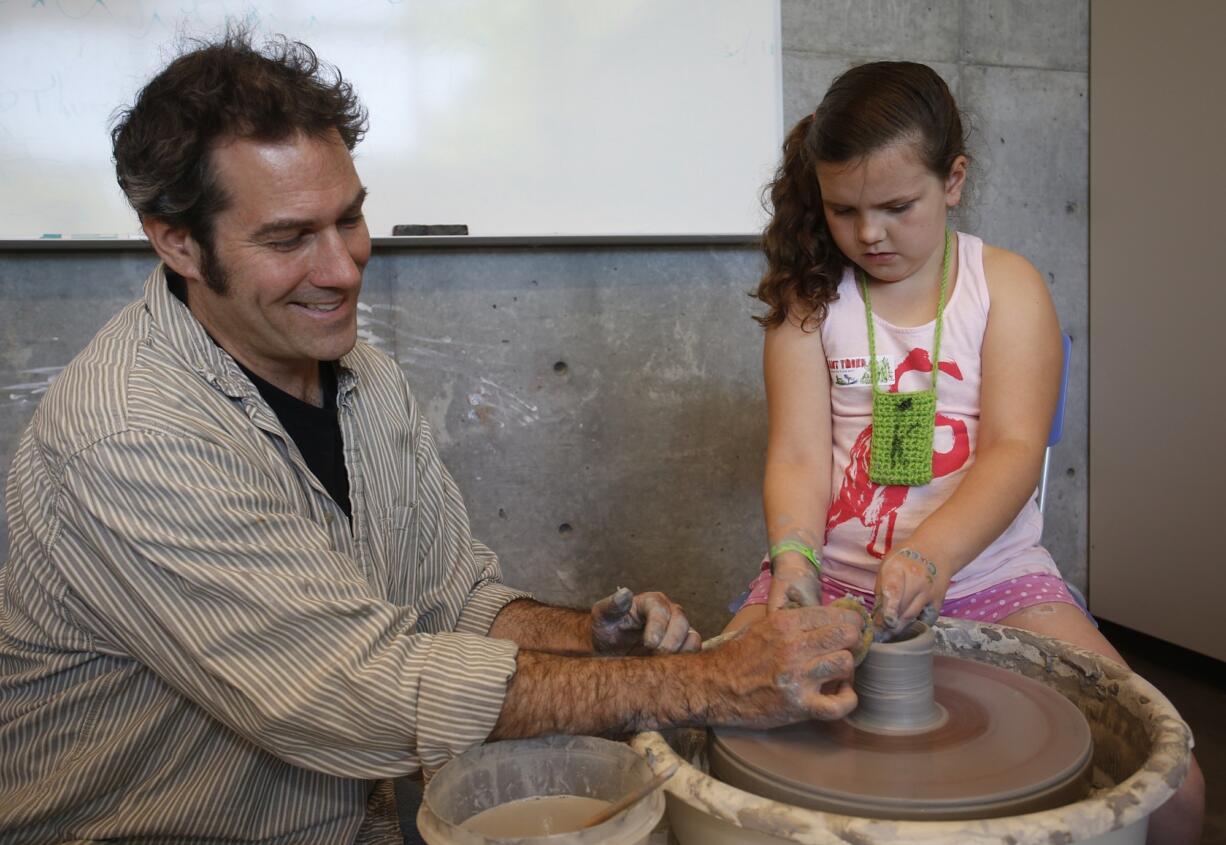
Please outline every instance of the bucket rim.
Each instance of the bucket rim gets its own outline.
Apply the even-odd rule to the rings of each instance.
[[[512,754],[538,754],[561,751],[620,758],[610,762],[632,768],[642,768],[646,780],[653,775],[649,763],[627,743],[586,735],[547,735],[539,737],[503,740],[473,747],[449,761],[434,774],[426,785],[417,817],[418,826],[422,835],[437,841],[466,845],[490,842],[561,842],[576,839],[580,842],[599,842],[616,828],[617,840],[636,841],[640,835],[645,836],[658,824],[665,812],[665,799],[662,791],[658,790],[604,822],[582,831],[572,831],[525,839],[487,837],[463,828],[464,819],[455,822],[435,811],[431,799],[441,790],[458,784],[453,783],[464,764],[480,765],[487,759],[507,758]]]

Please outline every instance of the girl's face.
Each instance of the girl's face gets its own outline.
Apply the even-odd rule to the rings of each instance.
[[[958,204],[965,178],[966,158],[959,156],[945,179],[935,174],[922,163],[913,142],[901,141],[850,163],[818,163],[816,170],[828,226],[838,247],[848,259],[863,269],[871,280],[891,284],[916,279],[918,285],[925,285],[938,274],[942,259],[947,210]]]

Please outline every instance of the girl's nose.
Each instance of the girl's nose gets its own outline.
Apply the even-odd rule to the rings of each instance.
[[[884,235],[883,229],[873,217],[867,215],[858,219],[857,226],[857,236],[862,243],[869,245],[876,243],[882,239]]]

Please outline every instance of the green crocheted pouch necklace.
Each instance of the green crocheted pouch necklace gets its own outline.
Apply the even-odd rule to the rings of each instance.
[[[939,365],[943,318],[947,295],[949,269],[953,239],[951,230],[946,228],[944,251],[932,354],[932,381],[930,389],[914,392],[884,392],[879,387],[874,325],[867,280],[862,270],[857,267],[857,277],[864,301],[869,343],[870,371],[873,395],[869,477],[874,483],[889,485],[920,486],[929,483],[933,476],[932,466]]]

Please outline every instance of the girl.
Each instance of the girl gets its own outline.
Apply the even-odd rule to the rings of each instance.
[[[1072,597],[1051,557],[1040,544],[1042,522],[1034,495],[1058,391],[1062,346],[1057,316],[1041,275],[1024,258],[947,228],[947,213],[961,201],[968,163],[959,111],[946,85],[932,69],[915,63],[883,62],[856,67],[835,80],[814,114],[801,120],[785,139],[784,158],[770,191],[774,212],[763,239],[768,266],[756,296],[766,304],[764,366],[770,429],[763,497],[771,552],[730,629],[791,604],[824,604],[847,593],[862,598],[885,631],[898,632],[921,614],[957,616],[1025,628],[1123,661]],[[1196,842],[1203,813],[1203,781],[1195,761],[1179,793],[1151,818],[1151,840]]]

